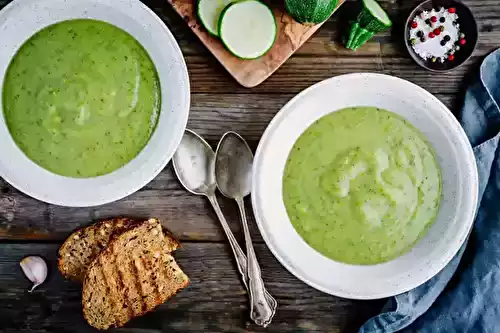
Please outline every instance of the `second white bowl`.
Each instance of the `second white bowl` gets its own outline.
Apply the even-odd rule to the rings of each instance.
[[[385,75],[364,73],[340,76],[321,82],[303,91],[282,108],[269,125],[260,142],[254,161],[252,202],[258,226],[267,245],[279,261],[293,274],[308,284],[324,292],[345,298],[368,299],[382,298],[402,293],[418,286],[437,274],[455,255],[466,238],[472,225],[477,203],[478,179],[474,155],[468,139],[454,116],[439,100],[423,89],[405,80]],[[382,108],[403,116],[422,132],[435,149],[442,172],[443,197],[436,221],[427,234],[411,251],[387,263],[368,266],[349,265],[329,259],[310,247],[295,230],[289,220],[282,197],[283,173],[289,152],[298,138],[310,125],[323,116],[340,109],[357,106],[372,106]]]

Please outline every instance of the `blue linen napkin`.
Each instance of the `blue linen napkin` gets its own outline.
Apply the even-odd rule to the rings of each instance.
[[[360,328],[359,333],[388,333],[392,332],[445,333],[500,333],[500,151],[499,147],[500,113],[500,48],[486,57],[481,66],[479,76],[476,81],[467,91],[460,121],[473,147],[479,174],[479,206],[474,226],[468,240],[448,265],[436,276],[422,285],[408,292],[391,298],[381,314],[369,320]]]

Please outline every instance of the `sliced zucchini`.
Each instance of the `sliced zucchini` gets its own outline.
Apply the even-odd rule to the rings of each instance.
[[[255,59],[260,57],[267,53],[271,48],[275,41],[277,33],[277,28],[274,15],[270,8],[258,0],[244,0],[230,4],[224,9],[221,15],[219,23],[219,36],[227,49],[235,56],[242,59]]]
[[[203,26],[213,35],[218,36],[218,27],[220,16],[223,10],[230,4],[236,0],[199,0],[197,9],[199,18]]]
[[[359,23],[354,21],[351,25],[350,32],[349,34],[347,43],[345,45],[347,49],[356,50],[374,36],[373,32],[367,29],[360,27]]]
[[[388,15],[376,0],[363,0],[363,7],[361,11],[358,16],[357,20],[361,27],[366,29],[375,33],[385,30],[390,27],[392,23]]]
[[[377,33],[387,29],[392,25],[390,18],[380,5],[374,0],[363,0],[363,7],[361,11],[358,15],[356,21],[351,23],[348,35],[346,39],[345,45],[347,49],[355,50],[364,44]]]

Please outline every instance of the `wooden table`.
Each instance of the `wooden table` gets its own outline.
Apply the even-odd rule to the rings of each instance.
[[[62,279],[56,268],[57,248],[71,231],[103,218],[120,215],[136,217],[156,216],[182,240],[184,247],[175,254],[180,264],[191,279],[191,286],[153,313],[134,321],[116,332],[258,332],[264,330],[249,323],[247,296],[242,286],[231,255],[214,213],[206,200],[187,193],[176,180],[169,165],[157,178],[138,192],[118,202],[94,208],[66,208],[49,205],[30,198],[11,187],[0,178],[0,332],[94,332],[81,316],[80,285]],[[375,72],[393,75],[409,80],[427,89],[455,111],[459,108],[468,77],[474,73],[483,56],[496,47],[500,40],[500,11],[497,0],[467,0],[477,18],[480,30],[480,40],[476,52],[466,65],[449,74],[434,74],[421,69],[409,58],[402,41],[402,24],[417,0],[380,1],[390,14],[395,24],[393,30],[379,35],[355,53],[346,50],[339,44],[338,23],[348,10],[349,2],[273,76],[263,84],[250,90],[239,86],[204,48],[164,0],[147,0],[147,4],[165,21],[179,42],[187,62],[192,86],[192,106],[188,126],[206,138],[214,145],[225,131],[232,130],[242,133],[254,149],[270,120],[291,97],[312,84],[329,77],[352,72]],[[366,302],[341,299],[324,294],[302,283],[281,266],[266,247],[252,219],[251,230],[268,289],[279,301],[279,310],[268,332],[354,332],[368,318],[380,310],[384,300]],[[51,269],[48,281],[33,293],[27,293],[31,283],[21,273],[19,262],[25,255],[40,254],[48,260]],[[235,234],[241,240],[241,231],[235,204],[221,199],[222,207]],[[10,1],[0,0],[0,8]]]

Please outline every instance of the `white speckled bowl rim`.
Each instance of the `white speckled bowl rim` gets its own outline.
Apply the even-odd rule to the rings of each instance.
[[[128,32],[140,42],[147,51],[155,64],[160,79],[162,100],[160,117],[156,129],[147,145],[133,160],[123,167],[109,174],[94,178],[78,179],[59,176],[44,169],[28,159],[12,140],[4,119],[3,112],[0,112],[0,176],[13,186],[28,195],[40,200],[57,205],[79,207],[99,205],[115,201],[133,193],[152,180],[165,166],[173,155],[182,137],[186,126],[190,104],[190,93],[189,80],[186,65],[180,49],[173,36],[161,20],[148,8],[138,0],[15,0],[6,6],[0,13],[0,82],[3,86],[4,77],[9,63],[14,54],[27,39],[42,28],[60,21],[81,18],[97,19],[110,23]],[[0,111],[2,106],[0,98]]]
[[[252,203],[259,229],[268,247],[285,268],[297,277],[314,288],[336,296],[354,299],[376,299],[400,294],[416,287],[427,281],[444,268],[457,252],[465,240],[471,228],[476,210],[478,191],[478,177],[473,151],[463,129],[450,111],[438,99],[422,88],[402,79],[380,74],[358,73],[335,77],[321,82],[303,91],[286,104],[270,123],[259,144],[254,161]],[[310,247],[298,234],[289,221],[282,198],[282,175],[290,149],[303,131],[319,118],[333,111],[352,106],[374,106],[386,109],[401,115],[423,132],[436,151],[438,161],[443,171],[443,198],[436,222],[410,252],[387,263],[367,266],[349,265],[331,260]]]

